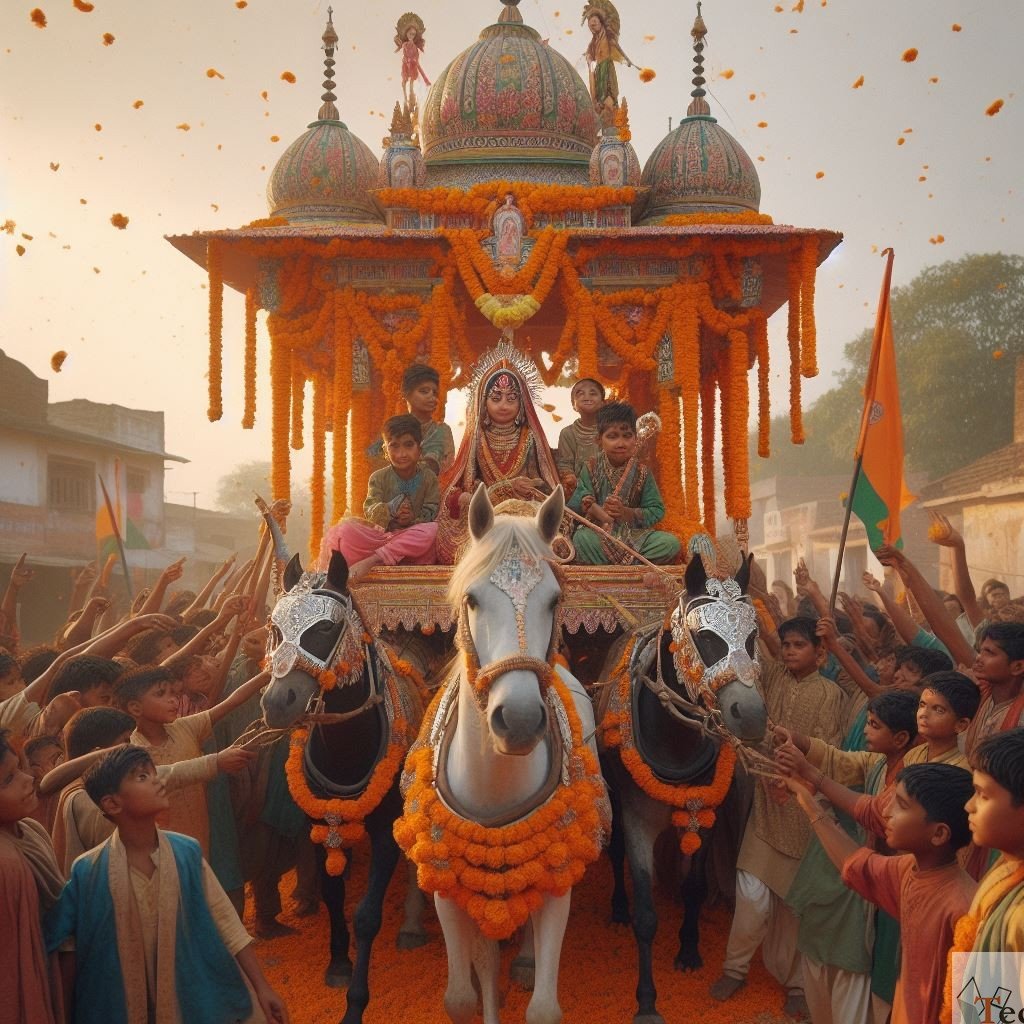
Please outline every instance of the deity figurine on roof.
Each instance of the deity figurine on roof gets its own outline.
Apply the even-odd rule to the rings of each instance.
[[[620,21],[618,11],[610,0],[590,0],[583,9],[582,24],[586,24],[593,36],[584,54],[588,66],[590,91],[595,109],[604,124],[612,124],[619,97],[619,90],[615,65],[618,61],[630,67],[634,66],[619,44]]]
[[[425,25],[421,18],[413,12],[407,12],[401,16],[396,25],[396,35],[394,39],[397,52],[402,52],[402,77],[403,99],[410,111],[416,109],[414,86],[420,77],[429,88],[430,82],[419,63],[419,57],[425,48]]]
[[[535,406],[535,393],[540,387],[539,373],[532,361],[505,340],[479,360],[472,380],[468,402],[466,431],[454,462],[441,478],[441,506],[438,516],[437,554],[441,564],[454,564],[467,540],[467,510],[470,499],[482,481],[494,505],[507,500],[530,501],[551,493],[559,482],[557,469]]]

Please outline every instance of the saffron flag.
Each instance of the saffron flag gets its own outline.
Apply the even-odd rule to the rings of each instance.
[[[904,453],[903,434],[890,307],[890,287],[894,253],[890,248],[882,286],[864,394],[865,400],[856,452],[861,468],[852,495],[852,510],[863,523],[871,549],[875,550],[884,544],[902,548],[900,513],[915,499],[906,486],[903,473]]]

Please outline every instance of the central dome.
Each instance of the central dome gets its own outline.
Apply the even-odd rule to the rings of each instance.
[[[587,87],[569,61],[540,39],[539,33],[524,24],[514,4],[507,1],[498,23],[485,28],[476,42],[452,61],[429,89],[421,117],[421,137],[430,185],[467,185],[496,178],[578,184],[587,184],[590,158],[597,139],[597,119]]]

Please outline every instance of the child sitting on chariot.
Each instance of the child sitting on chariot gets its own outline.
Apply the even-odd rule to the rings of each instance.
[[[606,398],[604,385],[592,378],[582,378],[573,385],[570,395],[573,408],[579,415],[575,421],[561,430],[556,451],[556,465],[567,499],[574,493],[582,470],[588,460],[597,456],[599,451],[597,436],[597,415]]]
[[[595,530],[580,526],[572,537],[577,551],[577,561],[584,564],[638,564],[631,551],[638,553],[649,561],[662,564],[672,562],[680,551],[680,541],[673,534],[652,529],[664,517],[665,508],[653,475],[636,457],[636,413],[628,403],[615,402],[604,405],[596,414],[599,452],[583,464],[577,486],[567,507],[581,514],[621,542],[617,544]]]
[[[421,458],[437,477],[453,462],[455,449],[452,431],[448,425],[433,418],[438,406],[439,390],[439,375],[437,369],[422,363],[413,363],[405,369],[402,379],[402,390],[409,414],[418,420],[421,432]],[[368,454],[377,461],[386,457],[384,439],[378,439],[368,450]]]
[[[410,413],[389,418],[383,425],[382,434],[389,465],[373,473],[368,481],[368,493],[363,506],[364,519],[348,518],[334,526],[326,534],[321,545],[320,566],[326,566],[333,550],[342,552],[350,566],[349,580],[357,580],[376,565],[431,564],[435,562],[436,518],[440,500],[437,475],[425,464],[421,463],[421,425],[419,419]]]

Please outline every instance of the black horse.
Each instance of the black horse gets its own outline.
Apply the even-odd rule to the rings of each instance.
[[[705,786],[714,778],[725,730],[745,743],[762,740],[768,721],[765,706],[756,686],[756,618],[746,593],[751,562],[745,561],[734,581],[709,581],[699,554],[688,565],[685,590],[667,628],[660,626],[623,638],[606,663],[616,666],[627,643],[634,643],[628,665],[629,697],[616,703],[619,680],[609,678],[598,721],[610,710],[629,715],[630,743],[658,782],[674,786]],[[612,921],[629,922],[630,916],[624,881],[624,860],[628,858],[634,893],[632,923],[638,949],[637,1013],[633,1024],[665,1024],[657,1009],[652,967],[652,945],[659,922],[653,900],[656,839],[671,825],[674,807],[651,797],[634,779],[616,746],[606,742],[601,756],[612,798],[613,828],[609,849],[615,878],[612,906]],[[684,912],[675,967],[681,970],[699,969],[699,912],[706,893],[704,860],[708,844],[705,840],[692,858],[683,888]],[[679,677],[687,660],[704,668],[703,686]],[[694,817],[690,830],[698,828]]]
[[[310,726],[302,764],[306,787],[318,799],[355,799],[365,792],[376,768],[389,749],[399,710],[413,737],[423,710],[413,684],[393,674],[387,655],[373,640],[364,638],[364,629],[348,589],[348,566],[342,554],[334,552],[326,574],[304,574],[297,554],[289,560],[283,575],[284,590],[273,611],[269,658],[275,675],[262,700],[264,719],[270,728],[290,728],[305,719]],[[320,853],[323,898],[330,915],[330,962],[324,979],[329,986],[348,987],[344,1024],[359,1024],[369,1000],[368,971],[373,943],[381,928],[383,899],[400,856],[392,828],[402,810],[398,770],[384,796],[363,821],[372,848],[367,891],[357,907],[353,923],[357,949],[354,966],[349,955],[350,937],[344,914],[346,873],[327,873],[327,849],[346,845],[332,828]],[[421,924],[424,896],[413,884],[406,899],[406,916],[399,935],[399,948],[413,948],[427,941]],[[271,521],[279,560],[285,555],[281,533]],[[321,686],[323,673],[339,669],[337,684]],[[313,823],[326,828],[338,823],[329,819]],[[387,687],[389,673],[398,687]],[[348,677],[340,670],[350,666]]]

